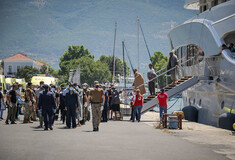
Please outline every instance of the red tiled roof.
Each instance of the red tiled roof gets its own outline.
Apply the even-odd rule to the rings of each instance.
[[[39,66],[43,66],[45,64],[38,61],[37,62],[38,67]]]
[[[34,60],[30,58],[25,55],[26,54],[20,53],[16,53],[16,54],[12,56],[5,59],[3,60],[6,61],[32,61]]]

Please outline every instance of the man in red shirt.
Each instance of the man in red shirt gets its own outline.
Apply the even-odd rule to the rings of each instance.
[[[157,96],[157,105],[159,106],[160,112],[160,117],[162,120],[162,113],[163,111],[166,115],[167,111],[167,102],[169,98],[168,97],[167,92],[166,94],[164,89],[161,89],[161,94],[160,92]]]

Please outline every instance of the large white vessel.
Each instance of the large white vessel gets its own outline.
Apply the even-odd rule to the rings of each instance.
[[[198,9],[199,13],[193,18],[174,28],[170,31],[168,36],[170,40],[171,46],[173,51],[179,60],[179,65],[177,72],[178,77],[192,76],[193,77],[201,77],[199,82],[181,93],[184,101],[184,106],[191,106],[197,109],[193,111],[198,113],[193,114],[185,112],[191,114],[185,116],[196,115],[198,122],[227,129],[233,128],[231,124],[235,123],[235,52],[233,52],[229,49],[222,49],[222,45],[224,44],[228,46],[232,43],[235,44],[235,0],[191,0],[186,2],[185,7],[188,8]],[[186,63],[182,63],[186,60],[190,60]]]

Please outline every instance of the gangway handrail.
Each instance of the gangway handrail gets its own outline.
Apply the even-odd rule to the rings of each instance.
[[[213,25],[219,23],[231,18],[235,17],[235,13],[226,17],[216,21],[211,24]]]
[[[156,73],[157,76],[157,72],[158,73],[162,71],[167,68],[167,66],[161,69],[154,73]],[[179,61],[180,61],[186,58],[184,57],[178,60]]]
[[[158,75],[152,79],[147,81],[148,82],[146,82],[142,84],[135,88],[139,88],[148,83],[162,76],[163,75],[164,75],[168,72],[173,70],[177,68],[179,66],[176,66],[164,72],[159,75]],[[191,58],[187,60],[182,62],[181,64],[183,64],[191,60],[197,56],[193,56],[195,57],[191,57]]]

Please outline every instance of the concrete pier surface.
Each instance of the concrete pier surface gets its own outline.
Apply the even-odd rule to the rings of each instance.
[[[17,121],[17,124],[11,125],[5,125],[5,121],[0,121],[0,159],[5,160],[83,160],[150,160],[207,160],[211,159],[216,160],[225,160],[232,157],[217,151],[218,148],[223,147],[226,149],[226,144],[221,146],[213,145],[209,143],[201,143],[196,140],[201,139],[203,140],[208,138],[194,132],[195,130],[172,130],[172,134],[163,130],[157,129],[153,127],[156,122],[155,118],[158,114],[148,113],[142,116],[142,120],[140,123],[136,122],[133,123],[129,121],[129,117],[124,117],[124,121],[110,121],[106,123],[101,123],[99,132],[92,132],[92,126],[91,121],[86,123],[86,125],[72,129],[65,129],[61,121],[56,121],[54,127],[54,131],[44,131],[38,128],[39,123],[38,121],[31,124],[22,124],[22,121]],[[234,143],[235,137],[230,135],[232,140],[231,143]],[[229,132],[222,130],[226,133],[220,133],[225,135]],[[19,119],[23,119],[22,115]],[[191,136],[193,138],[189,140]]]

